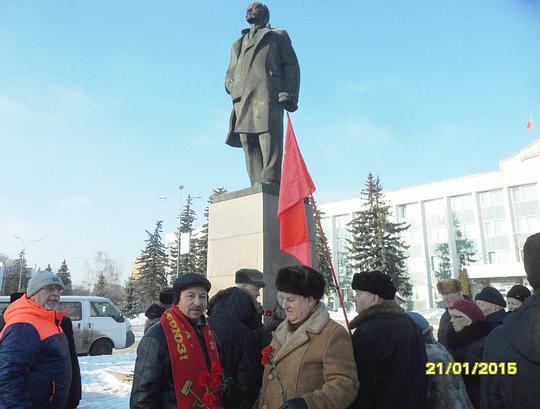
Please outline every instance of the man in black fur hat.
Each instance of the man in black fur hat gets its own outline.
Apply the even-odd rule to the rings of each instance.
[[[425,372],[426,354],[423,337],[418,327],[414,322],[394,300],[396,289],[388,276],[380,271],[368,271],[353,275],[352,287],[355,291],[355,302],[358,315],[350,323],[351,329],[356,328],[352,338],[354,354],[360,386],[358,396],[350,408],[405,409],[427,409],[427,380]]]
[[[498,375],[481,376],[481,408],[486,409],[537,409],[540,404],[540,233],[536,233],[527,239],[523,248],[523,261],[528,280],[534,290],[533,294],[525,300],[519,309],[508,315],[503,324],[492,331],[486,340],[483,356],[483,362],[500,362],[504,364],[503,368],[498,370]]]

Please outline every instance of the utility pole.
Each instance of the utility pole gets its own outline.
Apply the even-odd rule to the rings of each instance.
[[[177,236],[177,277],[179,276],[180,262],[180,237],[181,231],[180,233],[181,225],[182,205],[182,192],[184,188],[184,185],[179,185],[180,200],[179,207],[179,218]]]

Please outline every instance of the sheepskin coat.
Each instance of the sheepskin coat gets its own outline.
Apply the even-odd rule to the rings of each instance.
[[[269,364],[265,368],[259,402],[260,409],[278,409],[283,403],[282,396],[277,378],[278,373],[285,390],[287,399],[298,398],[303,398],[306,402],[309,409],[345,409],[352,403],[357,394],[359,385],[354,360],[351,339],[346,329],[331,319],[326,308],[322,303],[318,303],[313,313],[296,331],[291,332],[287,319],[281,323],[273,334],[271,345],[275,350],[273,361],[275,369]]]

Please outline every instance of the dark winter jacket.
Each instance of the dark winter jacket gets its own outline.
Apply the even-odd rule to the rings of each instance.
[[[503,309],[486,316],[486,317],[491,329],[492,330],[503,324],[503,320],[504,321],[508,314],[504,309]]]
[[[130,409],[177,409],[177,404],[175,395],[171,361],[170,361],[167,343],[166,336],[161,323],[151,326],[141,340],[137,349],[137,355],[130,399]],[[207,361],[207,366],[209,366],[209,359],[205,344],[202,341],[203,353]],[[200,343],[202,335],[202,330],[195,328]],[[202,324],[206,324],[204,315],[201,320]]]
[[[487,362],[501,362],[516,363],[517,373],[512,375],[483,376],[481,380],[481,409],[536,409],[540,407],[540,293],[538,289],[532,296],[525,300],[521,307],[508,316],[503,325],[494,330],[486,339],[483,359]]]
[[[457,333],[452,327],[448,332],[448,348],[456,362],[464,363],[468,363],[471,373],[476,362],[482,362],[482,357],[485,340],[491,329],[490,324],[486,321],[479,321],[467,326]],[[471,402],[476,409],[480,408],[480,374],[469,375],[463,374],[463,379],[465,383]]]
[[[24,296],[8,306],[4,315],[6,326],[0,336],[0,409],[64,409],[68,398],[69,389],[71,382],[71,366],[69,349],[67,340],[60,326],[64,313],[48,310]]]
[[[447,336],[448,332],[451,327],[450,316],[450,315],[447,308],[444,313],[442,315],[440,319],[439,326],[437,334],[437,338],[438,342],[442,344],[443,346],[447,348],[448,346]]]
[[[360,387],[358,395],[351,408],[358,409],[362,408],[393,409],[422,409],[427,408],[426,350],[423,336],[415,322],[393,301],[383,301],[382,303],[372,306],[363,311],[351,322],[351,327],[357,327],[352,337],[354,354]]]
[[[69,390],[68,398],[65,409],[73,409],[77,408],[80,401],[82,392],[80,369],[74,339],[72,323],[71,319],[65,315],[61,322],[61,327],[66,337],[69,347],[72,377],[71,384]]]
[[[226,409],[240,408],[245,409],[251,409],[257,398],[262,381],[263,367],[261,363],[261,351],[262,347],[258,332],[262,325],[259,312],[254,304],[253,297],[235,286],[218,292],[209,302],[208,319],[216,337],[220,353],[220,357],[229,388],[223,399],[224,404]]]
[[[148,308],[145,313],[145,315],[147,318],[144,328],[144,333],[146,333],[148,329],[149,328],[153,325],[159,322],[162,315],[165,311],[165,307],[159,304],[151,304]]]

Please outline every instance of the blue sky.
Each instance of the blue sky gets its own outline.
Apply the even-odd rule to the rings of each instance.
[[[23,243],[13,235],[23,237],[29,263],[57,268],[65,257],[76,279],[97,251],[104,251],[120,262],[126,279],[131,261],[144,246],[145,229],[151,230],[156,220],[162,219],[168,232],[176,226],[180,183],[185,193],[204,197],[195,201],[202,224],[202,209],[211,190],[222,185],[233,191],[248,186],[242,151],[224,145],[231,103],[222,86],[232,44],[246,24],[244,18],[247,2],[234,0],[209,2],[165,1],[57,1],[0,2],[0,167],[0,252],[15,258]],[[386,190],[497,169],[499,160],[512,155],[540,136],[536,129],[528,132],[524,127],[530,114],[540,125],[540,55],[540,2],[528,0],[322,1],[275,1],[268,1],[272,26],[288,30],[300,63],[302,75],[299,109],[292,117],[299,144],[318,190],[316,196],[320,202],[357,196],[368,172],[379,174]]]

